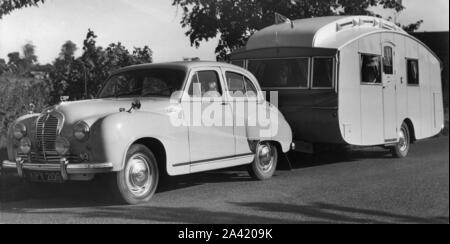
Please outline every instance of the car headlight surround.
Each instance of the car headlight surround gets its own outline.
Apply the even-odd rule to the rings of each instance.
[[[14,125],[13,130],[13,135],[18,141],[27,135],[27,130],[26,126],[22,123],[18,123]]]
[[[24,137],[20,140],[19,145],[19,149],[22,153],[27,154],[29,154],[31,151],[32,143],[30,139],[31,138],[25,137]]]
[[[82,141],[86,141],[89,137],[90,128],[88,124],[82,120],[74,125],[73,131],[73,135],[77,140]]]
[[[70,143],[66,138],[59,136],[56,138],[55,145],[55,151],[60,155],[65,155],[69,152],[70,148]]]

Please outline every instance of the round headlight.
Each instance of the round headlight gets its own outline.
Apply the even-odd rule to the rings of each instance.
[[[26,126],[25,125],[21,123],[18,123],[14,125],[13,130],[13,134],[16,139],[19,140],[25,136],[26,136],[27,130]]]
[[[77,140],[81,141],[85,141],[88,139],[89,135],[89,131],[90,129],[88,125],[83,121],[81,121],[76,124],[75,125],[73,129],[73,135]]]
[[[21,139],[19,144],[19,148],[22,153],[26,154],[30,153],[31,149],[31,140],[27,137],[25,137]]]
[[[57,137],[55,143],[55,149],[58,154],[63,155],[67,154],[70,148],[70,144],[68,140],[62,137]]]

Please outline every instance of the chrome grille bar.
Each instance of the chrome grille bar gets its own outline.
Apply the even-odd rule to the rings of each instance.
[[[49,114],[43,114],[38,118],[36,126],[36,147],[37,149],[35,155],[32,154],[31,157],[32,161],[35,161],[45,163],[59,163],[60,156],[56,153],[55,149],[55,145],[56,139],[58,132],[58,118],[53,115]]]

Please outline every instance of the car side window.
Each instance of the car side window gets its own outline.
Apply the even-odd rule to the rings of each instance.
[[[222,91],[218,74],[216,71],[198,71],[193,75],[191,79],[191,83],[188,92],[189,96],[194,97],[203,97],[207,98],[222,97]]]
[[[249,97],[257,97],[257,90],[253,83],[252,84],[251,80],[244,76],[246,91],[246,96]]]
[[[256,97],[257,95],[257,91],[251,80],[246,77],[243,75],[233,72],[226,71],[226,75],[227,83],[230,96],[235,97]]]

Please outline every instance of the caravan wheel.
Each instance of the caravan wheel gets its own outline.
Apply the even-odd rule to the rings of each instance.
[[[403,158],[407,156],[408,152],[409,152],[411,139],[410,138],[410,133],[408,127],[404,122],[399,133],[399,141],[395,146],[391,148],[392,153],[394,158]]]

